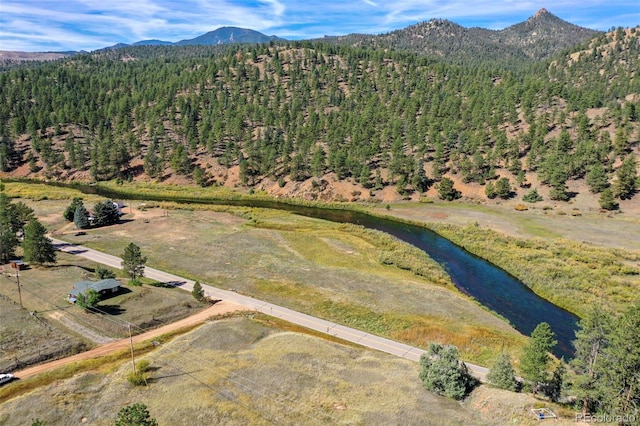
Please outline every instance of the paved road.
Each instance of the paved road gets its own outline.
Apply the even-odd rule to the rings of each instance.
[[[244,295],[203,284],[202,286],[207,296],[240,305],[295,324],[354,343],[414,361],[419,361],[420,357],[425,351],[421,349],[378,336],[341,325]],[[86,247],[66,242],[55,238],[51,238],[54,244],[58,250],[84,257],[88,259],[114,268],[121,269],[121,259]],[[170,283],[185,290],[191,291],[195,282],[151,267],[145,267],[145,276],[163,283]],[[471,373],[484,382],[489,369],[474,364],[466,363]]]

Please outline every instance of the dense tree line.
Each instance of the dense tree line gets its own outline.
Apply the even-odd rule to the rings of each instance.
[[[591,49],[595,56],[581,53],[569,66],[566,57],[509,70],[484,63],[455,65],[413,53],[358,48],[314,42],[298,42],[276,46],[262,45],[220,48],[143,46],[76,56],[67,60],[0,73],[0,167],[8,171],[24,163],[48,177],[62,176],[69,170],[87,170],[95,180],[132,177],[131,159],[142,159],[145,173],[159,179],[170,169],[206,185],[211,177],[196,159],[205,152],[225,167],[239,166],[241,182],[252,187],[264,179],[297,181],[334,172],[340,180],[348,178],[372,190],[393,184],[400,194],[424,190],[444,176],[459,175],[464,182],[491,183],[486,196],[511,197],[512,187],[525,185],[525,172],[536,172],[551,189],[551,199],[568,200],[567,180],[587,178],[596,194],[611,186],[615,198],[632,198],[637,188],[636,152],[640,108],[625,95],[640,92],[639,80],[629,77],[637,62],[638,35],[630,32],[615,45],[605,36]],[[587,117],[587,109],[605,106],[605,112],[594,120]],[[16,139],[27,136],[31,147],[26,152],[17,149]],[[604,73],[586,71],[596,59],[605,66]],[[607,126],[617,129],[612,137]]]
[[[0,181],[0,265],[5,265],[16,258],[16,250],[21,244],[23,253],[22,259],[27,262],[40,265],[56,262],[56,253],[51,240],[46,236],[47,230],[36,218],[33,210],[21,201],[13,202],[4,192],[4,186]]]
[[[585,317],[580,320],[574,343],[575,355],[570,361],[552,359],[551,353],[557,342],[553,331],[547,323],[540,323],[531,334],[529,342],[522,352],[519,368],[524,382],[519,384],[509,356],[505,353],[501,354],[487,375],[487,380],[495,387],[516,391],[522,386],[536,396],[546,398],[554,402],[562,400],[580,410],[583,419],[592,414],[604,414],[619,424],[635,424],[640,415],[640,306],[636,304],[617,316],[601,307],[593,307]],[[464,398],[473,388],[473,383],[464,364],[459,362],[457,348],[431,343],[427,352],[421,358],[421,371],[419,377],[427,389],[436,393],[456,399]]]

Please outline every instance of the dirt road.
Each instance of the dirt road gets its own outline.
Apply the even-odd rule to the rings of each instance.
[[[134,343],[144,341],[183,328],[201,324],[211,317],[237,311],[246,310],[248,308],[229,302],[221,301],[211,307],[184,319],[133,337]],[[43,372],[47,371],[75,362],[106,355],[110,353],[124,348],[128,348],[131,341],[127,338],[106,344],[95,349],[44,364],[31,367],[14,373],[17,378],[24,379]]]

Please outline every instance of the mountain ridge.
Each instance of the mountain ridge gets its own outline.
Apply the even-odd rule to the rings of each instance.
[[[542,8],[525,21],[507,27],[501,30],[492,30],[479,27],[465,27],[449,20],[436,18],[384,34],[378,35],[352,34],[343,36],[327,37],[323,39],[338,44],[347,44],[358,47],[403,50],[448,58],[453,61],[458,61],[471,54],[491,60],[503,59],[510,60],[545,59],[562,50],[595,37],[603,32],[578,26],[564,20],[554,15],[546,9]]]
[[[554,15],[544,7],[526,20],[512,25],[500,30],[494,30],[478,27],[465,27],[447,19],[435,18],[386,33],[373,35],[356,33],[304,40],[313,41],[320,41],[372,48],[392,48],[458,59],[455,50],[465,55],[474,52],[487,57],[544,59],[558,51],[584,41],[603,32],[574,25]],[[185,39],[174,42],[157,39],[142,40],[131,43],[119,43],[96,51],[133,46],[156,46],[213,45],[243,43],[251,44],[289,41],[274,35],[269,36],[251,29],[229,26],[223,26],[191,39]],[[79,52],[28,52],[33,59],[39,53],[56,53],[70,56]],[[12,56],[22,52],[15,51]],[[527,37],[522,40],[523,33]]]

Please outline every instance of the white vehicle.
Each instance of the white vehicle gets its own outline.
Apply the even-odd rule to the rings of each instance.
[[[0,374],[0,385],[9,382],[14,378],[13,374]]]

